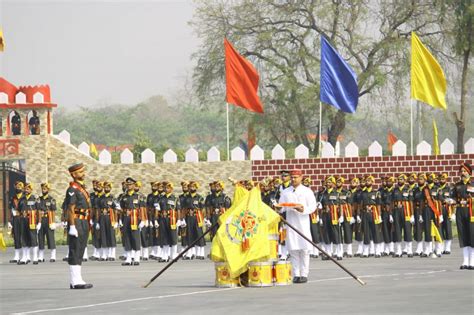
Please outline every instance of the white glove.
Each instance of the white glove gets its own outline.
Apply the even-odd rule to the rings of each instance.
[[[55,230],[56,228],[56,222],[55,224],[54,222],[50,224],[49,227],[51,230]]]
[[[354,224],[355,222],[355,221],[354,217],[351,217],[350,222],[350,224]]]
[[[95,229],[98,230],[100,230],[100,224],[98,223],[95,224]]]
[[[138,228],[141,230],[145,225],[145,222],[143,221],[142,220],[139,224]]]
[[[212,225],[210,221],[206,218],[205,220],[204,218],[204,222],[206,226],[210,227]]]
[[[317,204],[317,209],[322,209],[322,205],[319,201]]]
[[[450,219],[451,221],[455,221],[456,217],[454,213],[452,215],[451,213]]]
[[[78,232],[75,226],[76,225],[71,225],[69,228],[69,232],[67,233],[71,236],[78,237]]]
[[[39,234],[39,231],[41,228],[41,222],[37,224],[36,229]]]
[[[422,223],[424,222],[422,217],[420,214],[419,218],[419,222]]]
[[[344,221],[344,217],[342,216],[340,216],[338,220],[339,224],[342,224]]]
[[[159,226],[158,220],[155,220],[154,223],[154,227],[156,228],[160,227]]]
[[[185,219],[182,219],[182,226],[180,227],[184,227],[183,228],[187,226]]]
[[[358,214],[356,218],[357,222],[358,223],[360,224],[361,223],[361,219],[359,215]]]
[[[63,228],[66,229],[67,227],[67,222],[65,221],[61,223]]]
[[[123,227],[123,224],[121,219],[120,218],[118,225],[119,223],[119,227]]]
[[[118,223],[116,223],[118,222],[114,223],[113,228],[116,229],[118,228]]]
[[[440,215],[439,218],[439,223],[442,223],[444,220],[443,215]]]
[[[319,223],[322,227],[323,223],[322,219],[319,219]]]
[[[89,223],[92,227],[93,225],[94,224],[92,219],[90,219]]]
[[[393,223],[394,220],[392,215],[389,215],[389,222],[392,223]]]
[[[413,224],[415,223],[415,219],[413,214],[410,218],[410,223]]]
[[[9,221],[8,223],[8,229],[11,230],[12,229],[12,225]]]

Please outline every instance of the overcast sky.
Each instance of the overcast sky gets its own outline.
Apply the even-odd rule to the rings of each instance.
[[[4,53],[0,53],[0,75],[17,86],[26,85],[50,84],[53,102],[72,108],[79,106],[93,106],[98,104],[119,103],[132,105],[158,94],[165,95],[173,93],[184,80],[185,74],[191,72],[193,64],[190,57],[197,47],[198,41],[191,27],[187,25],[193,14],[193,3],[189,0],[174,1],[144,0],[61,0],[0,0],[0,25],[3,29],[6,46]]]

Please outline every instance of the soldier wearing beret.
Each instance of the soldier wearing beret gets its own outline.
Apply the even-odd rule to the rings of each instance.
[[[68,169],[73,179],[66,192],[65,207],[68,213],[67,217],[68,223],[68,233],[69,237],[68,241],[69,245],[68,262],[70,269],[70,289],[88,289],[92,288],[92,284],[88,284],[82,279],[81,268],[83,257],[87,244],[89,230],[88,217],[90,216],[91,206],[90,196],[84,185],[85,175],[85,166],[81,163],[72,166]]]
[[[145,200],[141,199],[140,195],[136,193],[135,188],[136,180],[130,177],[126,178],[127,191],[121,201],[120,207],[122,210],[122,221],[123,225],[122,230],[122,241],[125,252],[125,262],[121,264],[124,266],[139,265],[140,259],[141,244],[140,231],[145,225],[145,221],[143,217],[142,207],[145,207]]]
[[[48,248],[51,252],[50,258],[50,262],[56,262],[55,228],[56,230],[55,216],[56,210],[56,200],[49,195],[50,184],[46,183],[42,183],[41,186],[42,191],[42,195],[39,199],[38,209],[41,220],[41,227],[38,233],[39,249],[39,253],[38,262],[44,262],[45,237],[47,241]]]
[[[460,269],[468,270],[474,270],[474,211],[473,206],[474,200],[474,183],[472,179],[472,164],[465,162],[461,164],[459,169],[460,177],[460,181],[455,184],[453,191],[453,197],[456,203],[456,223],[458,231],[460,248],[462,248],[463,254],[463,262]]]
[[[98,222],[100,226],[100,232],[101,256],[100,261],[115,261],[116,242],[115,231],[118,227],[117,211],[120,207],[117,201],[111,193],[112,186],[112,182],[103,182],[104,190],[103,194],[98,197],[98,207],[99,215]]]
[[[16,181],[14,185],[15,189],[14,193],[10,200],[9,204],[9,208],[11,211],[11,221],[8,222],[8,229],[11,230],[13,236],[15,252],[14,250],[14,258],[9,263],[19,263],[22,250],[22,241],[21,230],[22,218],[20,214],[19,203],[23,196],[24,183],[20,181]],[[23,255],[25,255],[24,250],[23,251]]]
[[[19,208],[22,219],[22,223],[20,227],[22,239],[23,249],[25,253],[24,257],[20,260],[19,264],[27,264],[31,258],[30,253],[32,250],[33,258],[33,264],[38,264],[38,232],[41,228],[41,221],[39,217],[38,206],[38,200],[37,196],[33,194],[33,185],[30,183],[26,183],[23,196],[19,203]]]

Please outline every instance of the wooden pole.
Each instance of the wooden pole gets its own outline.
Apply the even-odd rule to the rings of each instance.
[[[320,247],[292,225],[285,219],[281,217],[282,222],[283,222],[303,238],[310,243],[315,247],[323,254],[328,257],[328,258],[342,269],[352,277],[359,283],[363,285],[367,284],[358,277],[351,272],[336,260],[333,258],[326,252]]]
[[[192,248],[212,230],[218,226],[218,222],[217,222],[212,226],[198,238],[194,241],[185,249],[172,260],[163,268],[152,278],[150,280],[147,284],[142,287],[146,288],[156,279],[181,258],[186,252]]]

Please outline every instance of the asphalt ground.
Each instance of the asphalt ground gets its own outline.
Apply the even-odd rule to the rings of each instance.
[[[154,261],[142,262],[140,266],[130,267],[121,266],[121,262],[84,262],[83,267],[83,278],[95,286],[89,290],[69,290],[68,264],[64,262],[18,265],[7,263],[12,257],[12,248],[0,254],[0,314],[82,314],[142,314],[146,313],[177,314],[295,314],[308,313],[331,314],[474,314],[474,270],[459,270],[461,259],[461,250],[455,245],[452,254],[437,258],[352,258],[341,261],[345,266],[367,283],[364,287],[354,280],[332,262],[319,259],[311,259],[309,280],[306,284],[261,288],[215,288],[215,278],[214,263],[207,259],[203,261],[180,261],[174,265],[146,289],[141,287],[166,264]],[[62,258],[67,248],[62,246],[58,248],[58,259]]]

